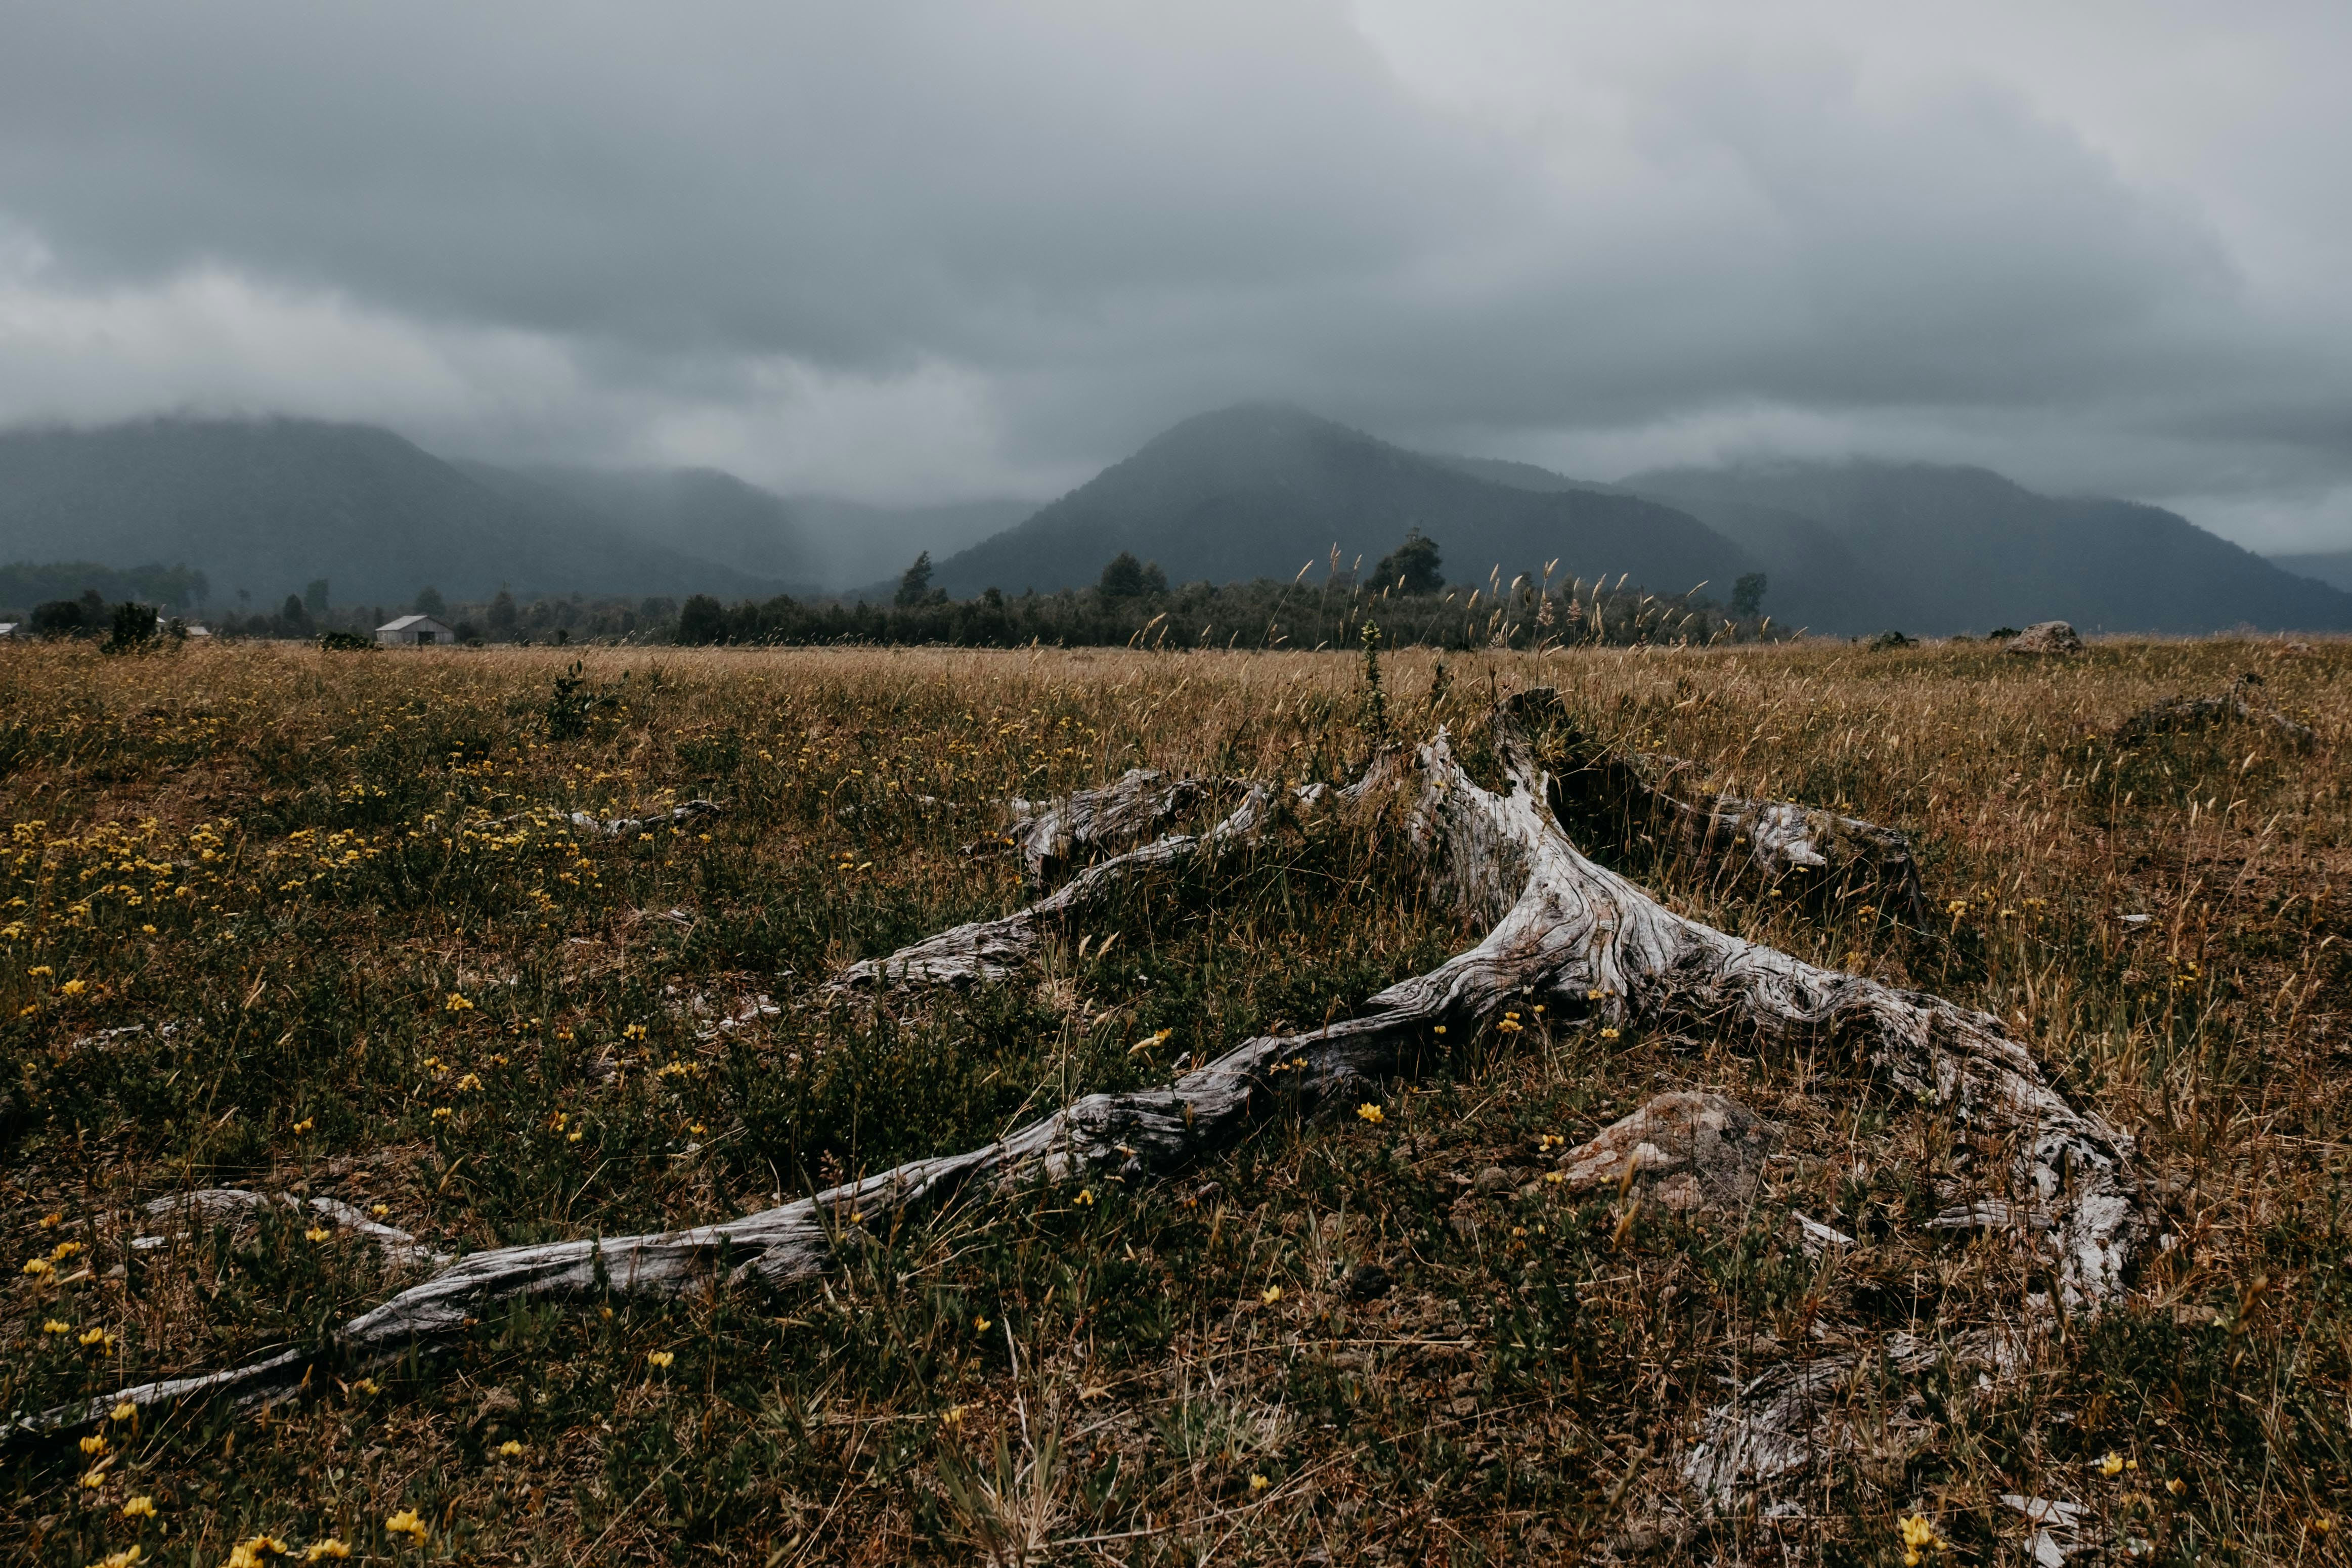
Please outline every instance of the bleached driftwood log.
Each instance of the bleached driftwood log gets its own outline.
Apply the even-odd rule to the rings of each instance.
[[[1846,898],[1871,891],[1888,913],[1920,923],[1927,910],[1919,870],[1906,835],[1858,818],[1785,801],[1748,799],[1703,789],[1696,764],[1662,754],[1629,754],[1601,744],[1573,726],[1563,726],[1561,764],[1552,778],[1552,804],[1562,823],[1630,844],[1641,838],[1680,854],[1700,874],[1728,865],[1743,865],[1769,886],[1781,886],[1794,877],[1809,890]]]
[[[926,1214],[959,1194],[984,1194],[1034,1181],[1142,1180],[1168,1174],[1231,1145],[1273,1110],[1349,1102],[1418,1063],[1440,1024],[1465,1032],[1526,997],[1546,998],[1558,1016],[1746,1030],[1840,1046],[1888,1087],[2007,1141],[2014,1152],[2010,1184],[2045,1205],[2060,1289],[2070,1301],[2094,1305],[2116,1291],[2140,1226],[2126,1139],[2059,1098],[1997,1017],[1820,967],[1675,915],[1630,882],[1585,858],[1558,827],[1529,730],[1557,710],[1547,692],[1504,703],[1496,728],[1509,782],[1500,794],[1481,787],[1457,762],[1444,731],[1420,750],[1409,837],[1436,878],[1492,929],[1466,952],[1371,996],[1357,1016],[1298,1034],[1255,1037],[1164,1088],[1086,1097],[994,1143],[963,1153],[923,1160],[738,1220],[676,1232],[500,1248],[467,1258],[343,1325],[326,1344],[225,1373],[154,1383],[46,1412],[19,1424],[18,1431],[47,1431],[99,1419],[119,1401],[142,1406],[197,1394],[263,1401],[296,1385],[317,1361],[360,1364],[457,1330],[498,1303],[524,1299],[677,1295],[723,1276],[784,1287],[828,1269],[844,1234]],[[1725,1450],[1759,1454],[1785,1426],[1735,1402],[1717,1414],[1698,1486],[1727,1486],[1762,1468]],[[1852,1373],[1851,1366],[1813,1364],[1773,1375],[1808,1388]]]
[[[291,1193],[268,1194],[232,1188],[205,1188],[167,1195],[146,1204],[142,1212],[152,1218],[178,1220],[184,1228],[172,1232],[134,1236],[127,1245],[133,1251],[152,1251],[187,1237],[198,1226],[246,1219],[274,1205],[299,1214],[305,1210],[341,1229],[376,1242],[387,1259],[396,1264],[447,1264],[453,1256],[421,1245],[411,1233],[381,1223],[352,1205],[331,1197],[301,1198]]]
[[[969,985],[1006,980],[1034,961],[1040,942],[1051,927],[1150,873],[1170,869],[1197,856],[1250,841],[1272,821],[1282,795],[1270,784],[1233,783],[1244,797],[1230,814],[1201,835],[1168,835],[1091,866],[1051,894],[1008,915],[951,928],[886,956],[851,963],[826,988],[835,996],[866,989]],[[1082,821],[1084,830],[1059,831],[1032,865],[1050,865],[1076,845],[1097,845],[1149,831],[1144,823],[1163,821],[1182,805],[1206,798],[1222,784],[1217,781],[1174,779],[1136,769],[1120,781],[1120,804],[1068,813],[1069,801],[1051,805],[1034,821]],[[1393,754],[1382,753],[1355,783],[1335,793],[1320,783],[1293,788],[1286,793],[1293,811],[1311,809],[1332,800],[1350,805],[1392,781]]]
[[[1010,818],[1005,841],[1022,859],[1025,877],[1032,886],[1043,886],[1054,873],[1087,851],[1132,845],[1159,834],[1172,819],[1233,784],[1228,781],[1170,775],[1158,770],[1136,768],[1107,785],[1039,802],[1015,797],[1006,803]]]
[[[664,814],[635,817],[600,818],[588,812],[571,812],[568,819],[574,826],[596,832],[608,837],[631,837],[662,827],[682,826],[689,822],[718,814],[722,808],[714,801],[698,798],[683,803]]]
[[[1003,982],[1030,963],[1049,927],[1148,872],[1168,869],[1207,849],[1254,836],[1266,817],[1274,795],[1265,785],[1252,786],[1235,810],[1202,835],[1171,835],[1093,865],[1046,897],[1004,916],[955,927],[880,958],[860,961],[846,967],[826,988],[835,995],[879,987],[962,985]]]

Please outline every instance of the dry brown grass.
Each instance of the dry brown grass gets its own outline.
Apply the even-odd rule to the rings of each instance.
[[[55,1440],[12,1456],[5,1530],[31,1561],[218,1561],[254,1533],[397,1557],[577,1562],[710,1555],[785,1563],[1013,1555],[1032,1538],[1066,1561],[1495,1561],[1570,1555],[1898,1559],[1897,1514],[1928,1514],[1959,1561],[2018,1560],[2025,1532],[2004,1491],[2084,1502],[2087,1542],[2161,1560],[2334,1561],[2352,1363],[2343,1220],[2352,646],[2109,642],[2074,660],[2022,661],[1977,645],[1505,654],[1384,661],[1391,730],[1470,729],[1494,694],[1540,682],[1612,739],[1696,760],[1720,787],[1838,806],[1914,835],[1938,915],[1927,933],[1626,864],[1685,913],[2012,1018],[2064,1089],[2137,1137],[2165,1234],[2123,1308],[2036,1341],[2034,1375],[2005,1390],[1866,1378],[1853,1398],[1869,1440],[1824,1466],[1796,1519],[1693,1519],[1671,1466],[1725,1379],[1834,1344],[2015,1321],[2036,1279],[2013,1247],[1928,1237],[1954,1131],[1834,1059],[1725,1038],[1483,1035],[1370,1123],[1286,1123],[1174,1190],[1059,1194],[851,1247],[824,1290],[501,1319],[441,1354],[252,1420],[194,1411],[113,1437],[107,1468]],[[548,703],[568,658],[540,650],[347,656],[253,647],[110,660],[73,647],[0,647],[0,748],[16,838],[0,990],[16,1070],[5,1104],[9,1231],[21,1260],[79,1242],[47,1279],[18,1276],[0,1331],[13,1409],[299,1342],[391,1283],[367,1249],[266,1224],[126,1254],[131,1205],[207,1182],[341,1194],[447,1247],[672,1225],[742,1211],[841,1171],[977,1142],[1046,1098],[1149,1078],[1128,1045],[1163,1026],[1191,1053],[1339,1009],[1464,942],[1388,846],[1357,830],[1289,836],[1137,900],[1106,963],[1058,949],[1040,983],[880,1026],[814,998],[829,970],[1019,897],[1005,864],[965,854],[1001,795],[1057,793],[1139,764],[1296,778],[1342,776],[1370,751],[1360,661],[1334,655],[603,650],[584,655],[587,735],[551,740]],[[1666,1086],[1731,1092],[1786,1126],[1786,1152],[1754,1215],[1688,1224],[1594,1199],[1464,1196],[1486,1165],[1534,1176],[1545,1133],[1576,1142]],[[2321,744],[2233,726],[2120,750],[2105,737],[2150,701],[2217,690],[2249,668]],[[581,845],[553,812],[630,810],[698,794],[729,804],[709,834]],[[1788,1239],[1792,1206],[1864,1238],[1815,1264]],[[699,1012],[762,991],[783,1013],[708,1039]],[[1336,1270],[1378,1260],[1397,1289],[1350,1302]],[[421,1550],[383,1525],[411,1507],[431,1531]]]

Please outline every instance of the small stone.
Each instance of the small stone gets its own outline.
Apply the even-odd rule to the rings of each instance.
[[[1345,1278],[1342,1287],[1343,1291],[1349,1300],[1360,1302],[1370,1301],[1386,1294],[1392,1287],[1392,1278],[1385,1268],[1375,1263],[1367,1263],[1351,1269]]]
[[[1490,1165],[1478,1173],[1474,1183],[1475,1189],[1482,1196],[1496,1196],[1510,1192],[1515,1184],[1509,1173],[1500,1167]]]

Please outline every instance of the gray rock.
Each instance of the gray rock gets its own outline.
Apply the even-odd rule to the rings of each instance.
[[[1633,1180],[1652,1201],[1675,1211],[1738,1209],[1749,1200],[1780,1131],[1733,1100],[1715,1094],[1677,1092],[1658,1096],[1563,1157],[1559,1168],[1570,1186],[1581,1189],[1615,1185],[1624,1179],[1631,1162]]]
[[[2005,645],[2004,651],[2011,654],[2030,655],[2070,654],[2082,651],[2084,644],[2068,622],[2054,620],[2031,625],[2023,632]]]

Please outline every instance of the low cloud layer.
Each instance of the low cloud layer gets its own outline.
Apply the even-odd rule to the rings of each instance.
[[[1539,460],[1591,475],[1747,452],[1903,455],[1990,463],[2038,485],[2166,500],[2258,548],[2352,546],[2352,337],[2340,280],[2352,246],[2352,205],[2332,164],[2351,129],[2352,22],[2341,7],[1980,6],[1939,20],[1882,5],[501,5],[38,7],[15,19],[0,66],[0,421],[96,420],[167,409],[283,411],[385,421],[436,449],[504,458],[715,463],[773,485],[897,500],[1056,492],[1184,414],[1242,398],[1286,398],[1405,442]]]

